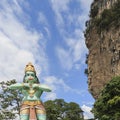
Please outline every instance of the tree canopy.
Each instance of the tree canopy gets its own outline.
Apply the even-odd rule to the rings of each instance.
[[[100,96],[96,101],[94,105],[94,107],[92,111],[94,114],[96,119],[97,117],[100,120],[119,120],[120,118],[120,76],[117,77],[114,77],[105,87],[102,92]]]
[[[13,90],[15,91],[9,89],[8,86],[17,82],[14,80],[9,80],[11,81],[3,82],[5,81],[1,82],[0,83],[1,87],[0,92],[0,118],[3,120],[3,119],[5,120],[9,119],[14,120],[19,113],[19,110],[20,102],[22,99],[22,95],[20,91],[16,90]]]
[[[62,99],[57,99],[53,101],[50,100],[45,102],[44,104],[46,109],[47,115],[47,120],[83,120],[83,112],[77,103],[72,102],[68,103],[66,102]]]

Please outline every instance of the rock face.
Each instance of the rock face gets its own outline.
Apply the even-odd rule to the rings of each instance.
[[[88,70],[88,80],[89,90],[95,99],[97,99],[101,91],[106,84],[110,81],[112,77],[120,75],[120,22],[117,26],[117,28],[113,23],[114,23],[113,21],[104,28],[105,27],[103,25],[101,29],[100,23],[102,22],[100,22],[96,24],[96,20],[98,20],[98,19],[102,21],[101,16],[104,11],[106,9],[110,9],[107,11],[111,10],[114,3],[118,1],[114,0],[113,1],[111,4],[105,3],[107,7],[104,6],[104,10],[102,6],[102,11],[98,6],[100,3],[100,1],[103,3],[102,1],[103,0],[99,0],[99,3],[98,5],[98,0],[95,0],[91,6],[91,12],[95,14],[96,15],[89,15],[91,16],[89,21],[86,22],[87,28],[85,34],[86,41],[86,45],[89,50],[89,53],[87,58]],[[98,9],[97,12],[93,11],[93,8],[96,8],[96,5]],[[111,0],[107,0],[105,1],[109,1]],[[119,1],[118,3],[120,3]]]

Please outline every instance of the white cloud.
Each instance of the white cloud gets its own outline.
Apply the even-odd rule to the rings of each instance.
[[[86,47],[84,42],[85,42],[83,37],[79,36],[80,35],[75,35],[75,37],[73,38],[69,38],[71,39],[67,38],[66,41],[66,45],[69,46],[69,47],[71,53],[69,54],[73,56],[73,61],[74,63],[79,61],[83,59],[83,56],[87,51]]]
[[[45,98],[46,100],[50,99],[54,100],[53,99],[57,98],[57,91],[61,91],[62,90],[64,92],[68,92],[76,94],[81,95],[85,92],[83,91],[82,91],[72,88],[64,82],[64,80],[57,78],[54,76],[48,76],[44,78],[44,82],[43,83],[47,85],[51,88],[52,92],[48,93]]]
[[[77,38],[79,36],[77,35],[76,34],[76,38],[70,38],[66,38],[65,43],[66,41],[66,46],[69,48],[65,49],[65,48],[59,46],[57,47],[56,48],[56,54],[58,57],[63,68],[67,70],[71,70],[73,68],[80,69],[80,65],[86,63],[84,62],[85,60],[85,55],[87,52],[87,50],[84,41],[85,43],[84,39],[80,38],[82,39]],[[78,64],[79,62],[79,66],[78,68]]]
[[[80,70],[81,66],[81,64],[75,64],[75,68],[76,70]]]
[[[48,26],[48,22],[45,16],[42,12],[39,12],[38,15],[38,22],[39,22],[46,25],[47,26]]]
[[[54,12],[55,12],[56,18],[56,23],[58,27],[58,28],[60,31],[64,30],[66,24],[65,23],[66,20],[67,22],[66,21],[67,25],[70,25],[71,23],[78,26],[75,27],[78,27],[80,25],[84,25],[84,22],[88,19],[88,15],[90,8],[90,4],[91,4],[93,0],[88,0],[87,2],[84,0],[49,0],[51,1],[51,5]],[[75,3],[80,6],[79,7],[79,9],[77,6],[77,8],[73,6],[74,7],[71,7],[69,6],[71,2]],[[74,11],[76,12],[73,12]]]
[[[55,100],[57,97],[56,93],[52,92],[48,93],[45,94],[47,95],[43,98],[46,100]]]
[[[60,47],[56,47],[56,54],[58,57],[61,64],[64,69],[68,70],[72,69],[73,65],[72,62],[73,62],[71,54],[70,56],[70,51],[66,50],[63,48],[59,46]]]
[[[51,37],[51,33],[49,29],[50,26],[49,25],[48,21],[46,17],[43,13],[44,12],[39,12],[38,15],[38,24],[39,22],[42,27],[43,25],[43,28],[47,36],[46,37],[50,38]]]
[[[62,31],[61,30],[61,28],[64,27],[64,23],[65,25],[64,20],[62,14],[62,12],[67,12],[69,10],[68,3],[71,1],[69,0],[50,0],[53,11],[55,12],[56,24],[58,26],[58,30]],[[59,30],[59,28],[60,28],[60,29]]]
[[[88,106],[84,105],[81,107],[84,112],[84,119],[89,119],[94,118],[93,114],[91,112],[92,108]]]
[[[84,0],[77,0],[80,1],[81,6],[84,11],[82,12],[87,13],[88,13],[90,9],[90,6],[93,1],[94,0],[87,0],[87,2]]]
[[[42,33],[38,33],[36,30],[32,29],[31,30],[29,24],[25,24],[26,22],[21,23],[23,22],[19,21],[27,15],[25,14],[27,13],[23,12],[22,8],[17,0],[16,0],[9,2],[6,0],[0,2],[1,7],[0,14],[0,46],[1,44],[0,51],[0,80],[7,80],[14,79],[14,78],[22,81],[24,72],[24,68],[26,64],[30,61],[34,64],[37,70],[38,74],[42,73],[41,72],[42,69],[45,74],[45,72],[47,73],[48,68],[48,64],[47,57],[45,53],[45,42],[44,37]],[[29,23],[28,19],[26,18],[27,23]]]
[[[56,11],[64,11],[68,10],[68,6],[67,6],[70,1],[71,0],[51,0],[52,6],[53,4],[53,9]]]
[[[69,70],[73,69],[71,68],[76,68],[76,69],[80,68],[80,64],[83,64],[85,60],[85,54],[87,53],[87,49],[85,43],[84,36],[83,32],[85,28],[85,22],[88,18],[89,11],[92,0],[88,0],[87,2],[83,0],[51,0],[51,5],[56,16],[56,24],[58,28],[59,33],[62,35],[63,39],[65,44],[64,45],[65,47],[58,45],[58,47],[56,49],[56,55],[57,55],[60,62],[64,69]],[[70,4],[71,2],[75,2],[78,5],[76,9],[76,7],[71,7]],[[79,64],[79,68],[78,66],[75,66]]]

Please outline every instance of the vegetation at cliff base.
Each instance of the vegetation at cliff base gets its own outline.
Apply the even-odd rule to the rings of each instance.
[[[102,92],[98,99],[96,101],[94,105],[94,107],[92,111],[94,114],[96,119],[103,120],[119,120],[120,118],[120,77],[114,77],[105,87]]]

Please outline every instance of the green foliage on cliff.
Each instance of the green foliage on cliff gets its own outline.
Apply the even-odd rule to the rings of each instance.
[[[93,8],[91,8],[90,17],[92,18],[96,17],[96,16],[98,13],[98,7],[96,6]]]
[[[112,27],[114,27],[116,29],[120,27],[120,0],[118,0],[110,9],[106,9],[99,15],[101,16],[98,16],[99,10],[97,6],[96,6],[92,8],[91,7],[90,16],[90,20],[88,21],[86,21],[86,27],[87,27],[84,33],[85,38],[89,33],[91,29],[95,27],[97,29],[98,33],[99,33],[104,30],[108,30],[107,31]]]
[[[119,120],[120,116],[120,77],[116,77],[112,79],[105,87],[102,92],[100,96],[96,101],[94,105],[94,107],[92,111],[94,114],[96,119],[97,117],[100,120]]]
[[[95,18],[94,20],[95,24],[98,28],[100,30],[107,30],[111,27],[114,26],[116,28],[120,27],[120,0],[117,1],[119,2],[115,3],[115,5],[110,9],[105,9],[102,13],[100,17],[101,18]]]

